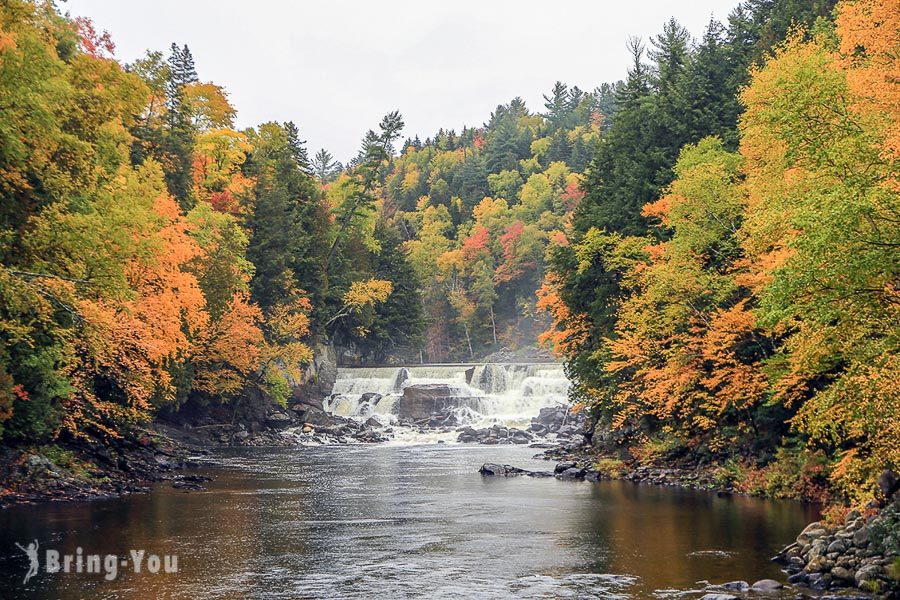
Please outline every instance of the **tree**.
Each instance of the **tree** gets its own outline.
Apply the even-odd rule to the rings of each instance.
[[[324,184],[330,183],[342,169],[341,164],[335,160],[332,154],[323,148],[318,151],[315,156],[312,163],[313,171],[317,178]]]
[[[332,243],[325,257],[323,272],[327,275],[330,264],[347,229],[358,212],[372,205],[374,198],[373,192],[378,181],[383,164],[391,158],[393,153],[393,144],[399,136],[403,126],[402,116],[396,111],[386,115],[379,125],[380,134],[370,130],[365,137],[354,171],[354,190],[346,201],[336,208],[336,222],[338,227]]]

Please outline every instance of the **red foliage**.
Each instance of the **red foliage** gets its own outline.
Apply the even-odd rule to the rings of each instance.
[[[78,35],[81,37],[81,49],[87,54],[95,58],[104,58],[111,57],[115,51],[115,45],[108,31],[104,30],[100,32],[97,31],[91,19],[84,17],[76,17],[74,21],[76,26]]]
[[[210,195],[209,200],[210,205],[216,210],[220,212],[236,215],[241,211],[237,201],[227,189],[220,192],[215,192]]]
[[[463,255],[465,259],[469,260],[475,257],[481,252],[487,250],[490,239],[489,233],[487,229],[481,226],[476,226],[473,230],[471,235],[466,238],[463,243],[462,248]]]
[[[570,182],[566,187],[565,191],[561,194],[561,198],[566,201],[566,207],[568,211],[572,211],[585,196],[585,192],[583,191],[579,182]]]

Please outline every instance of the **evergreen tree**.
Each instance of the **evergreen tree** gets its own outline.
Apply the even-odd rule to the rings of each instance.
[[[558,80],[551,91],[550,95],[544,95],[545,104],[544,105],[547,110],[546,116],[551,132],[567,126],[569,117],[573,108],[572,102],[567,85]]]
[[[330,152],[323,148],[317,152],[312,162],[312,167],[314,175],[323,183],[328,183],[333,180],[342,169],[341,164],[335,160],[333,156]]]
[[[257,179],[253,190],[252,207],[246,221],[249,238],[247,257],[256,266],[251,285],[252,298],[266,311],[303,290],[312,298],[314,307],[321,308],[323,303],[321,296],[323,277],[321,270],[324,252],[321,241],[326,236],[327,214],[315,181],[303,168],[302,160],[298,160],[297,131],[287,124],[267,123],[250,132],[250,137],[254,150],[248,161],[248,172]]]
[[[193,58],[187,45],[180,48],[173,42],[168,62],[168,80],[166,84],[167,104],[167,128],[163,141],[162,148],[165,162],[170,166],[166,170],[166,181],[169,191],[178,201],[185,211],[194,204],[191,198],[192,176],[192,151],[195,133],[189,106],[184,101],[184,87],[198,80]]]

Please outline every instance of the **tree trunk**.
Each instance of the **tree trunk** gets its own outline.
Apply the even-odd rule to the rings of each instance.
[[[495,320],[493,308],[491,305],[490,310],[491,322],[492,326],[493,342],[495,346],[497,343],[497,337]]]
[[[469,334],[468,326],[464,324],[464,329],[466,337],[468,347],[470,355],[470,358],[474,360],[474,355]]]

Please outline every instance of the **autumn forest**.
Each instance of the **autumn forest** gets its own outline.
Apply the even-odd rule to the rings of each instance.
[[[225,81],[208,82],[185,39],[126,64],[116,59],[114,36],[43,1],[6,0],[0,6],[0,438],[7,445],[127,439],[158,414],[233,404],[250,394],[284,405],[320,346],[333,345],[353,364],[470,362],[501,350],[516,354],[540,346],[566,363],[575,406],[607,434],[607,450],[648,462],[689,455],[716,465],[721,478],[745,493],[863,506],[875,495],[877,474],[900,465],[900,183],[896,167],[900,151],[900,5],[889,0],[747,0],[701,32],[689,32],[673,18],[651,39],[624,38],[633,60],[621,79],[586,91],[559,81],[544,93],[544,106],[528,106],[518,97],[497,106],[482,125],[440,130],[425,138],[405,132],[402,112],[390,112],[363,137],[358,154],[345,164],[304,142],[303,121],[315,115],[238,130]]]

